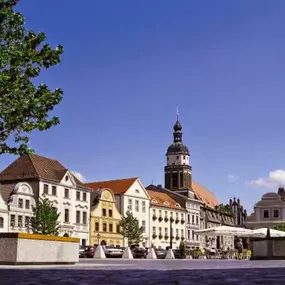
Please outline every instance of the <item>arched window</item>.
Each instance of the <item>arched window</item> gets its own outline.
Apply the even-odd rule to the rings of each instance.
[[[0,217],[0,228],[4,228],[4,218],[2,217]]]
[[[162,204],[169,206],[169,202],[167,201],[166,201]]]
[[[159,202],[155,199],[152,199],[151,202],[157,204]]]

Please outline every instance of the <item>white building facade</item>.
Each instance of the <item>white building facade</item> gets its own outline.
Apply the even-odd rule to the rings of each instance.
[[[150,215],[150,244],[156,248],[160,248],[165,249],[170,246],[174,249],[178,248],[181,242],[185,241],[185,220],[186,210],[178,203],[165,193],[148,190],[148,192],[151,198]]]
[[[1,194],[1,183],[0,185],[0,232],[8,232],[9,230],[9,217],[8,206],[6,202],[4,200]]]

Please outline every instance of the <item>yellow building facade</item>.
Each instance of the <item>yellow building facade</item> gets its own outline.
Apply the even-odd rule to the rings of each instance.
[[[121,216],[116,206],[114,194],[112,193],[111,189],[104,188],[91,192],[91,202],[90,225],[90,245],[102,245],[123,246],[123,236],[118,233],[118,225],[121,220]]]

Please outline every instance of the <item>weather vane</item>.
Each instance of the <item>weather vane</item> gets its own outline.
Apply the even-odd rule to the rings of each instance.
[[[178,121],[179,113],[179,107],[177,105],[176,116],[177,114],[177,119]]]

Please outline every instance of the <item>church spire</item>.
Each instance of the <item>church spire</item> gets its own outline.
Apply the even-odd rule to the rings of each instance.
[[[173,133],[174,143],[177,142],[182,142],[182,126],[179,121],[179,111],[177,106],[176,118],[177,116],[176,122],[173,128],[174,132]]]

